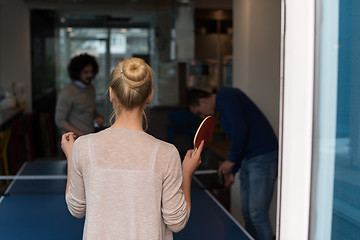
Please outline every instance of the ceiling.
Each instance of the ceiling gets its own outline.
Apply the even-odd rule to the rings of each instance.
[[[232,10],[232,0],[150,0],[22,0],[32,9],[40,9],[53,10],[57,11],[59,15],[67,19],[67,22],[72,22],[72,25],[82,26],[91,22],[99,24],[114,25],[132,25],[132,26],[148,24],[151,20],[153,14],[163,12],[170,13],[174,11],[175,4],[193,4],[196,9],[213,9]]]
[[[25,0],[23,1],[32,8],[44,9],[65,10],[71,10],[90,11],[94,10],[113,11],[158,11],[162,11],[171,10],[174,4],[186,4],[190,3],[194,4],[194,7],[198,9],[219,9],[228,10],[232,9],[232,0]]]

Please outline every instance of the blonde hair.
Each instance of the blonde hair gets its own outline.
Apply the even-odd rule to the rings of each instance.
[[[131,58],[118,63],[114,69],[111,75],[111,79],[110,86],[117,99],[113,102],[114,106],[114,111],[110,119],[111,122],[116,115],[114,114],[119,115],[122,109],[131,110],[140,106],[146,121],[146,117],[144,109],[148,98],[152,92],[153,76],[154,74],[152,69],[145,62],[145,61],[139,58]]]

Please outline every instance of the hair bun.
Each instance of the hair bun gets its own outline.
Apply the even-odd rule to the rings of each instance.
[[[139,58],[131,58],[120,62],[119,62],[112,72],[111,75],[111,81],[110,86],[116,96],[113,102],[114,109],[118,114],[124,109],[133,109],[136,107],[141,107],[142,110],[145,106],[147,101],[151,95],[152,91],[153,78],[154,74],[152,70],[148,64],[143,60]]]
[[[146,64],[143,59],[137,58],[130,58],[132,59],[125,60],[123,63],[123,67],[122,69],[123,73],[127,80],[129,80],[128,83],[134,88],[140,86],[146,82],[149,71]],[[129,82],[129,81],[133,81],[131,82]]]

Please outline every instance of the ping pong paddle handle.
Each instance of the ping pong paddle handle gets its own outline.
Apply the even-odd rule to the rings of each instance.
[[[197,149],[197,148],[198,147],[195,147],[191,155],[192,158],[196,153]]]

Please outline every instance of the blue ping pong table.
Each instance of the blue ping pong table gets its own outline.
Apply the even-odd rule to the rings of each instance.
[[[74,239],[82,239],[82,235],[84,219],[78,219],[70,215],[67,209],[64,192],[66,182],[65,178],[49,180],[13,180],[10,184],[4,195],[0,199],[0,239],[15,239],[19,240],[26,239],[48,240],[65,239],[69,240]],[[192,211],[188,224],[183,230],[178,233],[174,233],[174,240],[190,240],[194,239],[219,240],[243,240],[252,239],[250,235],[245,231],[217,201],[209,192],[201,187],[198,181],[194,178],[192,186]],[[26,162],[19,171],[17,175],[21,178],[21,176],[48,175],[56,175],[58,176],[66,174],[66,161],[45,161],[43,162]]]

